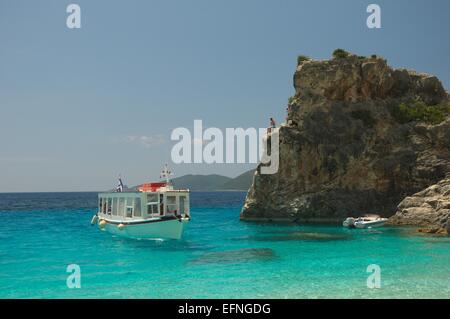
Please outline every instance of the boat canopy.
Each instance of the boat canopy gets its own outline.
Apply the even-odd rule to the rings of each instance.
[[[141,192],[155,192],[159,190],[160,188],[167,187],[168,184],[165,182],[153,182],[149,183],[145,183],[140,186],[139,186],[138,190]]]

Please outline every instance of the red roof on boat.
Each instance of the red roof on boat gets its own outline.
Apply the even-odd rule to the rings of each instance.
[[[145,183],[141,185],[138,189],[141,192],[154,192],[158,190],[159,188],[168,186],[166,182],[153,182],[151,183]]]

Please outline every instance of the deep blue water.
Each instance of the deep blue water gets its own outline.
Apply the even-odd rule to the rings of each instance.
[[[239,212],[245,196],[243,192],[195,193],[191,194],[191,221],[181,240],[137,240],[115,237],[90,225],[90,220],[96,209],[97,193],[52,193],[0,194],[0,212],[2,219],[0,226],[0,298],[6,298],[248,298],[450,298],[450,238],[420,235],[408,228],[385,227],[372,230],[349,230],[338,226],[278,225],[239,222]],[[78,264],[81,270],[81,288],[69,289],[66,284],[68,264]],[[367,288],[367,267],[371,264],[378,264],[381,270],[381,289]]]

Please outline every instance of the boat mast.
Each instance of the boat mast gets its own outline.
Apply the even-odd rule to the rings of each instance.
[[[167,186],[170,185],[170,176],[174,174],[169,169],[167,164],[165,164],[165,165],[162,171],[161,170],[160,178],[165,178]]]

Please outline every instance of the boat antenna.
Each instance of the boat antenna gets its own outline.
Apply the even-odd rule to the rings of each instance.
[[[160,178],[165,178],[166,180],[166,184],[169,185],[170,183],[170,176],[173,175],[172,171],[169,169],[167,164],[165,164],[165,165],[162,171],[161,170]]]

